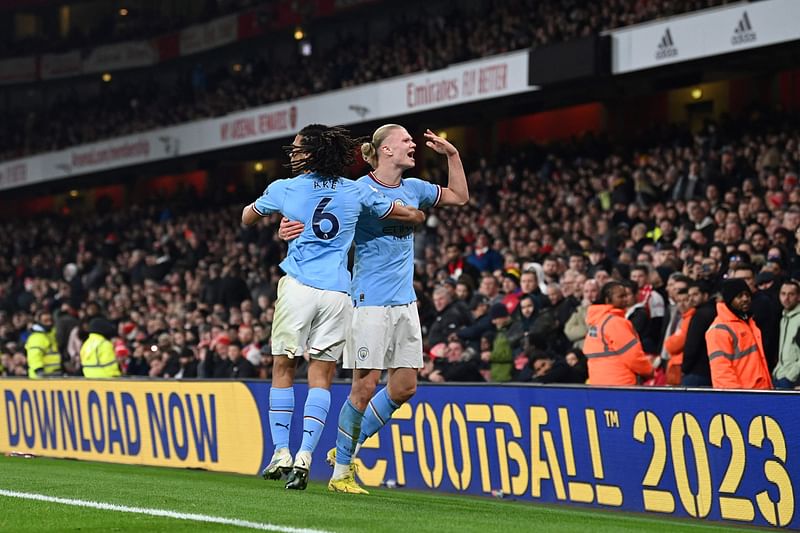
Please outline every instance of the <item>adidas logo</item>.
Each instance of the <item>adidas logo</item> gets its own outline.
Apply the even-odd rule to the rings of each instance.
[[[656,53],[656,59],[659,60],[674,57],[678,55],[678,50],[676,47],[669,28],[667,28],[658,45]]]
[[[731,43],[734,45],[738,45],[753,42],[756,40],[756,34],[754,31],[747,12],[745,11],[734,30],[734,34],[731,39]]]

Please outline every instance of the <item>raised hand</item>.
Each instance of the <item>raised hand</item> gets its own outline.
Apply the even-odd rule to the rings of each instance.
[[[427,140],[426,145],[436,151],[437,153],[450,156],[458,153],[457,149],[449,142],[445,139],[435,134],[428,128],[424,136]]]

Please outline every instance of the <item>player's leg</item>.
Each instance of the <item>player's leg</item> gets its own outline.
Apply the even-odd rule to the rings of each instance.
[[[272,440],[275,447],[272,459],[261,475],[266,479],[279,479],[291,470],[293,462],[289,446],[289,439],[295,404],[295,395],[293,387],[295,368],[294,355],[304,347],[309,333],[313,310],[305,306],[297,306],[296,302],[311,299],[310,288],[285,275],[279,282],[272,336],[272,347],[275,354],[273,365],[273,377],[269,395],[269,418]]]
[[[387,363],[389,367],[389,377],[387,385],[372,397],[365,411],[361,426],[361,432],[353,456],[356,456],[362,444],[370,437],[376,433],[388,422],[395,410],[415,395],[417,384],[417,369],[423,367],[421,329],[415,302],[404,306],[395,306],[390,308],[390,320],[391,326]]]
[[[307,485],[312,456],[323,431],[330,406],[330,386],[336,370],[336,361],[324,360],[316,360],[312,358],[309,364],[308,377],[309,390],[304,407],[303,430],[302,442],[299,450],[295,457],[292,469],[287,479],[286,488],[296,490],[304,490]]]
[[[308,375],[309,390],[304,409],[303,437],[300,449],[295,458],[294,465],[285,485],[287,489],[302,490],[306,488],[312,455],[322,434],[330,406],[330,386],[336,370],[336,364],[341,357],[352,313],[352,309],[349,297],[343,293],[313,289],[316,293],[313,300],[316,304],[316,313],[310,328],[307,345],[311,358]]]
[[[339,415],[335,454],[329,453],[328,462],[334,466],[334,470],[329,487],[333,491],[367,493],[355,484],[354,473],[352,466],[352,456],[359,438],[364,411],[377,386],[382,371],[378,369],[373,370],[365,369],[353,369],[353,382],[349,398],[344,404]]]
[[[295,398],[293,385],[295,370],[295,360],[283,355],[273,357],[273,377],[269,395],[269,419],[271,436],[274,447],[273,457],[261,475],[266,479],[279,479],[290,471],[293,463],[289,445],[290,430],[295,404]]]

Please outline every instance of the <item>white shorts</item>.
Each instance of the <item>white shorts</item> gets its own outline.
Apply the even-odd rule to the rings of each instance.
[[[351,330],[344,352],[344,368],[353,369],[421,368],[423,364],[423,351],[421,330],[416,301],[405,305],[393,306],[368,306],[358,307],[354,310]]]
[[[352,316],[352,304],[350,298],[346,293],[314,288],[303,284],[288,275],[281,278],[278,284],[278,297],[276,302],[271,341],[273,355],[302,356],[306,348],[313,359],[337,362],[341,356]]]

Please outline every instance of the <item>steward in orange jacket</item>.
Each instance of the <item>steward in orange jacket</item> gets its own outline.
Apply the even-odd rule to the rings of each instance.
[[[674,333],[665,339],[664,344],[664,348],[669,356],[666,373],[667,385],[680,385],[682,376],[681,367],[683,360],[684,348],[686,341],[688,330],[696,310],[691,304],[688,294],[688,289],[685,289],[677,294],[677,305],[682,314],[678,328]]]
[[[772,385],[770,373],[766,361],[763,346],[761,332],[750,313],[750,307],[752,299],[751,292],[745,281],[741,279],[728,279],[722,285],[723,303],[717,303],[717,317],[706,332],[706,340],[710,364],[712,384],[714,388],[759,389],[771,389]]]
[[[639,339],[631,323],[625,318],[626,290],[623,284],[616,282],[608,282],[601,290],[599,303],[589,306],[587,313],[588,332],[585,338],[583,350],[588,362],[589,385],[613,385],[618,386],[637,385],[637,375],[647,379],[653,374],[653,367],[644,353]]]

